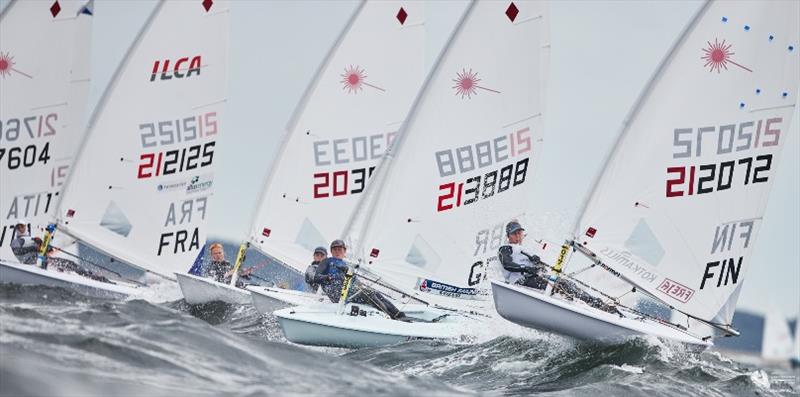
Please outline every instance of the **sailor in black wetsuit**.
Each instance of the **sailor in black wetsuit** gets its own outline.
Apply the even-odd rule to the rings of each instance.
[[[503,274],[507,283],[512,283],[538,289],[545,289],[547,285],[547,281],[545,275],[547,270],[540,260],[538,256],[526,253],[522,245],[524,237],[524,230],[518,221],[511,221],[506,226],[506,231],[509,244],[501,246],[498,251],[500,261],[503,267]]]
[[[500,261],[503,266],[503,273],[507,282],[542,290],[546,288],[548,283],[547,276],[548,267],[536,255],[532,255],[524,251],[521,244],[524,238],[524,229],[516,220],[507,224],[506,228],[509,244],[499,247],[499,253]],[[578,299],[593,307],[612,313],[618,313],[614,305],[607,304],[578,287],[575,283],[561,276],[554,284],[554,291],[570,299]]]

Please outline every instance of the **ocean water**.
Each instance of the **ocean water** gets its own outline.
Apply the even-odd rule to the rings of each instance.
[[[195,306],[188,305],[173,291],[161,291],[145,299],[114,301],[88,298],[60,288],[0,285],[0,396],[109,396],[207,395],[214,396],[307,395],[528,395],[725,396],[729,395],[798,396],[800,373],[787,369],[761,367],[740,363],[714,351],[697,352],[653,339],[637,339],[611,346],[594,345],[511,326],[497,325],[499,329],[485,330],[478,339],[464,343],[416,341],[388,347],[361,349],[310,348],[286,342],[274,317],[260,315],[251,307],[236,307],[219,303]]]

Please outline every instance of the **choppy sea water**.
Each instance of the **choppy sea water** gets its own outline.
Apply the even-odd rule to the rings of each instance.
[[[59,288],[0,286],[0,396],[96,395],[137,396],[173,395],[250,396],[285,394],[322,395],[530,395],[723,396],[732,395],[785,396],[798,395],[800,373],[780,368],[766,368],[740,363],[712,350],[699,353],[651,339],[636,339],[614,346],[594,345],[508,326],[469,343],[452,343],[416,341],[389,347],[354,350],[305,347],[287,343],[274,317],[263,317],[252,308],[215,304],[191,306],[176,298],[157,303],[140,299],[113,301],[87,298]]]

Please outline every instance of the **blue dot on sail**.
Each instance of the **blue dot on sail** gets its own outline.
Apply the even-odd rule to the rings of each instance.
[[[750,30],[750,26],[749,25],[745,25],[744,28],[745,31],[749,31]]]
[[[757,95],[761,93],[761,91],[758,87],[755,91],[755,92]]]
[[[721,20],[722,20],[723,23],[726,23],[728,20],[728,18],[723,16]]]
[[[740,102],[739,105],[740,108],[744,108],[745,107],[745,103],[744,102]]]
[[[790,51],[790,52],[794,50],[794,46],[790,45],[788,47],[788,51]]]
[[[788,92],[783,92],[782,95],[783,99],[784,98],[788,97]]]
[[[773,35],[769,35],[768,39],[770,42],[774,40],[774,36]]]

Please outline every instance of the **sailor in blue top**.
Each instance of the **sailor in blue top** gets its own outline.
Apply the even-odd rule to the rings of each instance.
[[[320,284],[323,290],[333,303],[339,302],[348,266],[344,259],[346,252],[346,246],[343,240],[335,240],[330,244],[331,257],[326,258],[318,265],[314,279],[315,283]],[[364,285],[354,277],[346,299],[347,303],[357,303],[371,305],[387,314],[390,318],[405,321],[410,321],[403,312],[398,309],[382,294]]]

